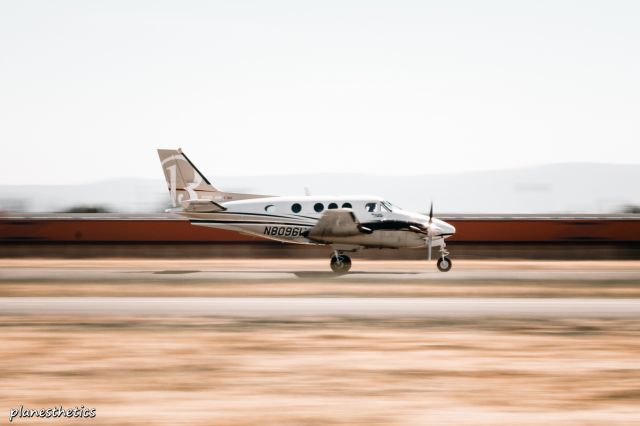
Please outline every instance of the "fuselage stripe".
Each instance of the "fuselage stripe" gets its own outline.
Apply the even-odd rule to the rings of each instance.
[[[281,222],[273,222],[259,221],[237,220],[220,220],[198,219],[190,219],[190,223],[199,223],[204,224],[208,223],[215,224],[241,224],[262,225],[266,225],[270,226],[277,225],[300,226],[314,226],[314,223],[303,223]]]
[[[223,212],[217,212],[214,214],[227,215],[231,215],[236,214],[252,216],[259,216],[273,218],[298,219],[296,218],[306,219],[317,220],[317,218],[307,216],[299,215],[286,216],[282,215],[276,215],[260,213],[237,212],[229,211]]]

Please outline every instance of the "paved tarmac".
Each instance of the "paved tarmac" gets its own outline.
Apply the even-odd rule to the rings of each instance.
[[[1,297],[0,302],[0,315],[87,315],[110,316],[210,316],[276,318],[302,318],[327,316],[380,318],[397,317],[464,317],[563,318],[640,318],[640,299],[580,298],[437,298],[297,297],[219,297],[215,298],[163,297]]]
[[[587,282],[605,280],[628,281],[640,281],[640,268],[634,263],[633,268],[623,269],[565,268],[527,269],[514,262],[512,266],[490,269],[481,269],[457,268],[447,273],[442,273],[437,270],[434,262],[412,262],[402,263],[366,261],[357,263],[349,274],[337,276],[329,270],[328,262],[283,262],[287,264],[291,263],[291,268],[283,268],[280,260],[254,262],[259,266],[251,268],[251,264],[236,266],[215,265],[207,267],[205,260],[194,265],[175,263],[168,261],[151,268],[147,266],[139,268],[118,266],[93,268],[43,267],[11,267],[0,270],[0,282],[21,282],[32,281],[61,282],[169,282],[211,282],[250,281],[258,283],[268,280],[288,281],[313,280],[335,280],[349,282],[387,283],[397,281],[429,282],[438,281],[512,280],[517,281],[527,280],[554,281],[570,280]]]

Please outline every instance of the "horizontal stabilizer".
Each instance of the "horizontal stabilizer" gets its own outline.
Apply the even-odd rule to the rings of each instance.
[[[226,211],[227,209],[221,205],[211,200],[197,199],[193,200],[189,200],[182,202],[182,207],[185,212],[197,212],[201,213],[216,212]]]

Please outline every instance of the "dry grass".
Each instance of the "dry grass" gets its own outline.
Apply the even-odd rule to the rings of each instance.
[[[534,425],[637,424],[640,420],[640,320],[508,321],[371,321],[330,318],[301,321],[256,321],[207,318],[165,319],[38,318],[4,317],[1,326],[0,369],[0,408],[8,414],[9,408],[21,404],[37,408],[58,405],[95,407],[99,416],[86,423],[100,425],[177,424],[256,425],[341,424],[383,425],[467,424],[480,425]],[[37,424],[64,424],[63,420],[38,419]],[[16,424],[27,424],[26,419],[15,419]]]

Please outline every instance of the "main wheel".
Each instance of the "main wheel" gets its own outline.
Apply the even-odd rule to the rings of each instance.
[[[451,269],[452,265],[452,260],[448,257],[442,257],[438,259],[437,264],[437,268],[442,272],[447,272]]]
[[[350,270],[351,266],[351,260],[348,256],[344,255],[340,255],[336,256],[334,254],[331,258],[330,266],[334,273],[341,274],[345,274]]]

